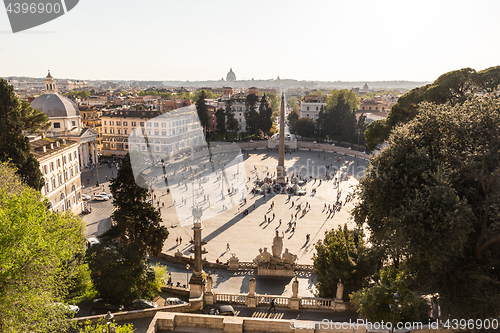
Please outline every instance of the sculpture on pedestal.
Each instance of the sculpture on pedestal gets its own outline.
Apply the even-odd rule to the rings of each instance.
[[[253,262],[257,264],[257,269],[258,275],[275,276],[287,276],[292,277],[294,274],[295,261],[297,260],[297,256],[293,254],[286,248],[284,253],[282,255],[284,232],[281,237],[277,231],[273,239],[272,254],[268,252],[266,247],[259,249],[260,254],[254,258]]]

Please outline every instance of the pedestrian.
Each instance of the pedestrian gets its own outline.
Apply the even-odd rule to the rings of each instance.
[[[164,207],[165,206],[163,201],[162,203],[162,207]]]
[[[292,201],[292,203],[291,207],[293,208],[294,206],[294,201]]]
[[[176,241],[176,247],[179,243],[179,239],[177,236]]]
[[[227,251],[231,250],[230,249],[230,245],[231,244],[227,243]]]
[[[179,240],[179,244],[183,243],[182,242],[182,238],[180,235]]]
[[[273,298],[270,303],[270,307],[269,310],[270,312],[272,308],[275,312],[276,311],[275,304],[275,299]]]
[[[108,176],[106,174],[105,178],[107,182],[108,179]]]
[[[275,213],[273,213],[273,218],[272,218],[274,221],[275,217]]]

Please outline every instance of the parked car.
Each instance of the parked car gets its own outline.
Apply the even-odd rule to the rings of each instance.
[[[58,302],[52,304],[54,304],[54,306],[62,308],[64,312],[65,312],[67,316],[72,318],[76,316],[80,310],[78,306],[74,305],[66,304]]]
[[[91,200],[91,197],[90,196],[86,194],[82,194],[82,199],[85,201]]]
[[[101,201],[106,201],[110,199],[108,196],[98,194],[94,194],[94,200]]]
[[[154,308],[158,307],[158,304],[155,302],[150,301],[143,299],[135,299],[137,300],[133,300],[129,306],[127,307],[127,311],[130,311],[144,309]]]
[[[179,298],[172,297],[170,298],[165,299],[165,305],[177,305],[186,304],[188,303],[184,301],[179,299]]]
[[[209,314],[212,315],[231,316],[235,316],[235,312],[233,307],[230,305],[221,305],[210,310]]]
[[[96,194],[104,196],[106,196],[111,199],[112,198],[112,194],[105,192],[100,192]]]
[[[90,248],[90,246],[96,245],[100,243],[98,239],[95,237],[90,237],[88,239],[87,237],[87,241]]]
[[[117,302],[111,299],[106,299],[98,298],[100,299],[95,299],[93,300],[90,308],[90,312],[92,315],[101,314],[106,314],[108,311],[113,312],[118,312],[123,310],[123,305],[121,305]]]

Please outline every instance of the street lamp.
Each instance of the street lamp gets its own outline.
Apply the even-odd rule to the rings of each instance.
[[[189,264],[186,264],[186,289],[188,285],[188,274],[190,266]]]
[[[399,292],[400,291],[396,291],[396,293],[394,293],[394,305],[390,305],[391,308],[392,306],[393,313],[392,328],[391,332],[394,332],[395,320],[395,315],[397,308],[398,310],[399,303],[399,299],[401,296]]]
[[[102,330],[103,333],[109,333],[116,332],[116,331],[115,327],[110,327],[111,321],[114,317],[114,316],[109,310],[108,312],[104,318],[107,322],[107,324],[106,322],[107,327],[104,327]]]

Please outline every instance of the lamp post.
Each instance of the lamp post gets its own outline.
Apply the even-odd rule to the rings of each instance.
[[[186,264],[186,288],[188,285],[188,274],[190,266],[189,264]]]
[[[399,291],[396,291],[396,293],[394,293],[394,304],[393,306],[391,305],[393,309],[393,314],[392,327],[391,331],[392,333],[394,332],[395,320],[395,315],[399,305],[399,299],[401,296],[399,293]]]
[[[106,322],[107,327],[104,327],[102,330],[103,333],[109,333],[116,332],[116,331],[115,327],[110,327],[111,321],[114,317],[114,316],[109,310],[108,312],[104,318],[107,322],[107,324]]]

